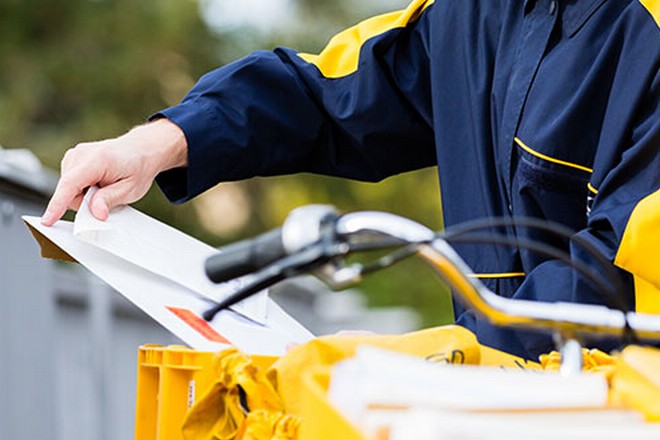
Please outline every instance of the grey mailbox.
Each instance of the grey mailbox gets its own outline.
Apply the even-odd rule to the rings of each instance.
[[[176,339],[149,318],[78,265],[48,261],[40,258],[38,246],[21,220],[22,215],[41,215],[56,182],[56,174],[43,168],[28,151],[0,149],[0,351],[0,439],[86,439],[125,439],[133,436],[137,347],[144,343],[174,344]]]

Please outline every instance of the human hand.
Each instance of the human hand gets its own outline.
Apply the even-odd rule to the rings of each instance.
[[[81,204],[86,188],[96,184],[99,188],[90,202],[90,211],[98,219],[105,220],[113,207],[134,202],[145,195],[157,174],[165,170],[187,165],[187,144],[184,134],[178,126],[166,119],[161,119],[135,128],[117,138],[87,143],[81,143],[66,152],[61,163],[61,176],[54,193],[40,222],[49,227],[62,217],[67,209],[77,210]]]

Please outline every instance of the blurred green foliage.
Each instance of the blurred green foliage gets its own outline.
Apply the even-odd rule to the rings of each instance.
[[[298,0],[294,2],[297,13],[296,26],[285,26],[265,32],[245,26],[228,29],[210,29],[202,18],[198,2],[193,0],[3,0],[0,8],[0,146],[29,148],[48,166],[56,169],[65,150],[79,142],[116,136],[132,126],[143,123],[151,113],[178,102],[201,74],[256,49],[268,49],[278,45],[288,45],[303,51],[318,52],[333,33],[370,15],[390,9],[403,1]],[[438,230],[441,224],[436,170],[428,169],[395,177],[378,184],[360,183],[320,176],[302,175],[263,179],[259,178],[236,184],[221,184],[212,196],[204,196],[183,206],[174,206],[167,203],[157,189],[153,189],[136,207],[214,245],[219,245],[280,225],[291,208],[310,203],[330,203],[343,211],[366,210],[383,210],[410,217]],[[421,313],[424,325],[442,324],[451,320],[450,304],[446,290],[420,261],[410,261],[368,278],[363,285],[372,306],[411,304]],[[233,215],[219,215],[204,208],[216,200],[222,201],[212,205],[243,212],[244,221],[221,228],[212,227]]]

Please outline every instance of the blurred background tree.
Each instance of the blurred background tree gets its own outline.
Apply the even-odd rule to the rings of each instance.
[[[227,0],[4,0],[0,6],[0,146],[29,148],[49,167],[56,169],[65,150],[78,142],[113,137],[142,122],[154,111],[177,103],[203,73],[255,50],[285,45],[307,52],[318,52],[334,33],[371,15],[403,7],[405,0],[283,0],[234,2]],[[171,206],[157,189],[153,189],[137,207],[166,222],[216,246],[280,225],[291,208],[310,203],[331,203],[343,211],[364,210],[383,210],[410,217],[438,230],[441,225],[437,176],[433,168],[390,178],[378,184],[362,183],[306,174],[222,184],[183,206]],[[413,260],[367,279],[361,287],[367,294],[371,305],[411,305],[420,312],[425,326],[446,323],[452,319],[448,293],[421,262]]]

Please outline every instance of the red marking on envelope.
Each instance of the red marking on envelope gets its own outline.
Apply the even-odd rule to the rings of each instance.
[[[188,309],[166,306],[167,309],[204,337],[210,341],[226,344],[231,344],[227,339],[220,334],[214,329],[201,317]]]

